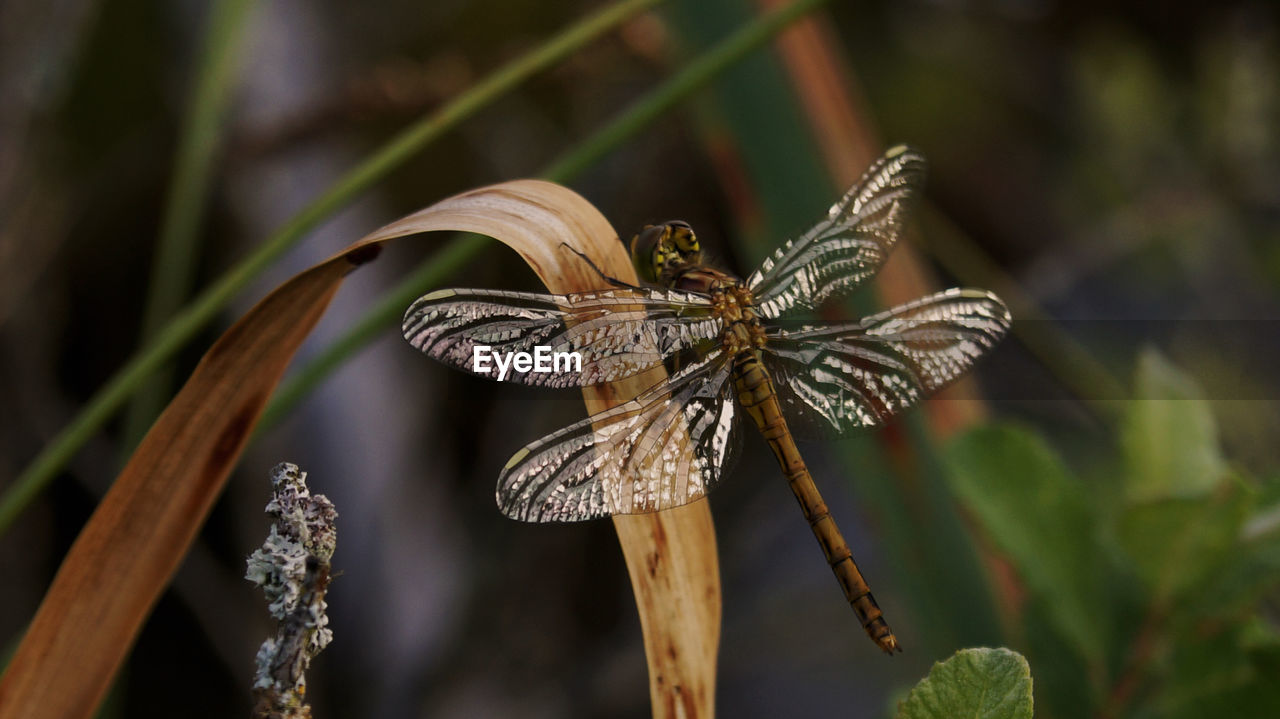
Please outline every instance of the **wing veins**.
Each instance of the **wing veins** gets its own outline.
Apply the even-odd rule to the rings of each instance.
[[[722,432],[707,435],[706,428],[726,422],[701,421],[706,413],[721,417],[732,399],[726,396],[732,363],[717,351],[627,402],[597,414],[524,447],[508,464],[499,478],[498,503],[504,513],[514,518],[538,521],[575,521],[603,515],[647,511],[683,504],[705,494],[707,487],[718,479],[720,467],[696,455],[710,441],[712,450],[721,449]],[[710,386],[720,388],[706,404],[697,396]],[[685,405],[700,404],[691,421]]]

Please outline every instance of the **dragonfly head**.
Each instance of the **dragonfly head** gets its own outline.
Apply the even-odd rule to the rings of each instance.
[[[680,269],[701,264],[701,251],[696,235],[688,223],[681,221],[671,221],[658,225],[647,225],[631,240],[630,249],[633,263],[639,277],[646,282],[660,284],[669,284]]]

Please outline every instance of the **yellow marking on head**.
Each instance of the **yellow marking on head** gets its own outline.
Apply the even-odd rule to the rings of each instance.
[[[681,252],[694,252],[698,251],[698,242],[696,236],[692,230],[688,225],[672,223],[668,225],[668,236],[674,244],[675,248]]]

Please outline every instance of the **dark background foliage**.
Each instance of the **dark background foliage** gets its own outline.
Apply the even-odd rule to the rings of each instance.
[[[850,442],[802,448],[908,653],[888,661],[868,644],[832,582],[766,451],[753,441],[714,501],[726,595],[718,707],[723,716],[882,716],[932,664],[961,646],[1009,644],[1029,656],[1042,716],[1141,716],[1233,707],[1232,716],[1262,716],[1278,699],[1239,677],[1277,668],[1275,630],[1277,381],[1280,233],[1280,12],[1266,3],[1004,2],[836,2],[822,12],[866,117],[889,142],[910,141],[932,160],[926,203],[915,234],[942,283],[1015,288],[1039,308],[979,371],[991,414],[1004,425],[941,447],[916,420]],[[337,639],[315,664],[309,688],[319,716],[646,717],[645,663],[628,582],[609,523],[548,527],[510,523],[493,510],[496,472],[517,447],[583,415],[578,397],[486,383],[427,361],[389,329],[252,447],[183,568],[142,634],[108,708],[122,716],[244,714],[254,651],[270,627],[242,563],[266,532],[267,471],[279,460],[299,463],[341,512],[330,613]],[[140,319],[207,8],[199,3],[76,0],[54,4],[9,0],[0,10],[0,481],[7,484],[141,344]],[[250,13],[199,238],[198,285],[217,277],[388,136],[597,6],[594,2],[354,2],[264,2]],[[687,219],[724,266],[746,274],[770,247],[806,228],[838,195],[785,74],[771,52],[755,55],[573,181],[627,237],[645,222]],[[393,218],[465,188],[533,174],[759,9],[744,0],[674,3],[629,24],[485,109],[323,225],[243,295],[220,328],[284,278]],[[16,642],[71,541],[131,447],[118,421],[94,439],[0,541],[0,637]],[[351,280],[303,356],[335,338],[421,251],[395,250]],[[1057,533],[1043,553],[1019,552],[1039,540],[998,526],[1027,503],[985,514],[1004,482],[1044,488],[1041,529]],[[1084,576],[1099,586],[1095,656],[1059,621],[1058,580]],[[535,289],[533,273],[497,244],[449,280],[453,286]],[[1159,558],[1179,535],[1208,536],[1220,525],[1222,541],[1192,553],[1193,587],[1162,585]],[[1185,501],[1185,515],[1126,513],[1126,502]],[[911,472],[895,469],[891,450],[903,441],[924,449]],[[217,333],[211,330],[178,358],[182,377]],[[1213,475],[1197,486],[1166,484],[1190,465]],[[1075,546],[1092,575],[1055,571]],[[1222,596],[1226,614],[1184,608]],[[1210,662],[1205,646],[1243,647]],[[962,527],[966,546],[940,548]]]

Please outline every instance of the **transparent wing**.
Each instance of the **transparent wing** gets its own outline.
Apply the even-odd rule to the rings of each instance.
[[[480,376],[536,386],[561,387],[589,386],[629,377],[661,364],[665,358],[691,350],[701,351],[718,342],[721,322],[713,316],[708,297],[694,293],[650,288],[635,288],[563,295],[477,290],[442,290],[422,296],[407,310],[402,327],[405,338],[415,347],[449,366]],[[546,361],[517,370],[512,363],[504,373],[491,354],[534,353],[541,347]],[[580,363],[558,362],[557,353],[579,353]],[[480,346],[491,357],[476,368],[476,351]]]
[[[685,368],[665,382],[630,401],[575,424],[528,445],[511,458],[499,477],[496,500],[502,512],[511,518],[533,522],[571,522],[611,515],[656,511],[686,504],[704,496],[732,462],[741,438],[732,397],[732,359],[719,352]]]
[[[765,357],[789,426],[801,437],[840,437],[857,428],[877,425],[961,376],[1006,333],[1012,320],[1005,306],[994,294],[981,290],[951,289],[905,304],[856,323],[791,330],[769,327]]]
[[[871,167],[840,201],[833,205],[824,219],[795,241],[788,241],[747,280],[761,314],[767,318],[775,318],[797,310],[813,309],[825,301],[850,291],[875,273],[885,260],[902,233],[909,206],[922,185],[926,168],[925,158],[910,148],[898,146],[891,149]]]

